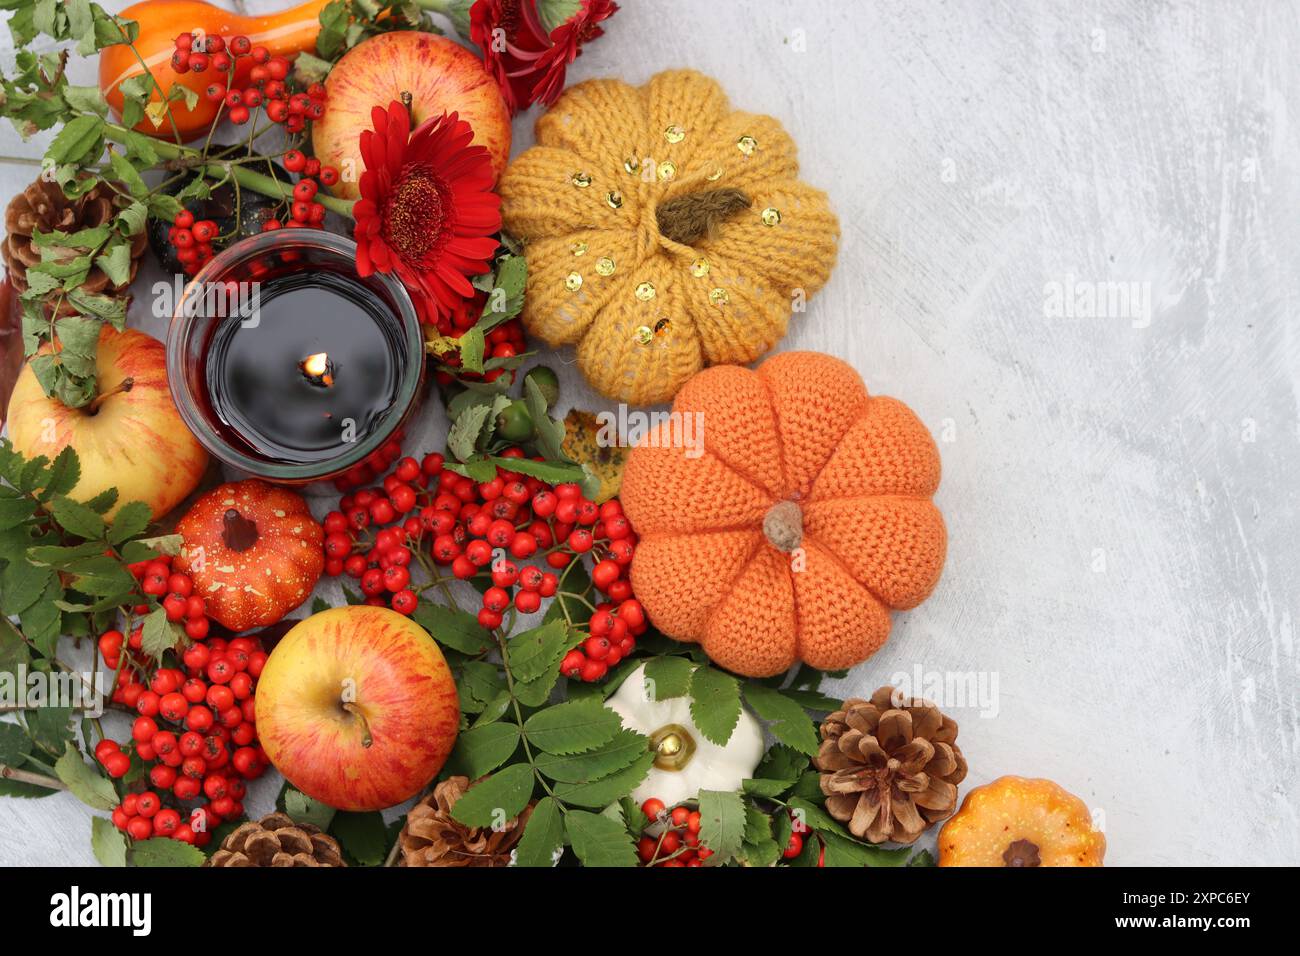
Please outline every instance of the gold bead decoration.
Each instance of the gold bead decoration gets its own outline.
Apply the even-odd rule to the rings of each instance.
[[[586,188],[590,186],[592,182],[592,177],[588,174],[584,172],[574,173],[571,179],[572,184],[576,187],[582,188]]]
[[[653,338],[653,331],[649,326],[643,325],[637,328],[634,333],[634,340],[642,346],[650,344]]]
[[[660,179],[664,181],[671,180],[676,174],[677,170],[675,164],[669,161],[664,161],[658,165],[658,175]]]
[[[715,287],[710,291],[709,296],[712,303],[718,306],[723,306],[729,303],[729,295],[725,289],[720,287]]]
[[[604,276],[612,275],[615,271],[615,261],[609,257],[600,257],[595,264],[595,270],[599,275]]]
[[[635,292],[636,297],[641,301],[650,301],[655,297],[656,291],[653,284],[649,282],[642,282],[636,287]]]
[[[640,170],[640,160],[635,156],[630,156],[624,160],[623,167],[626,173],[634,175]]]
[[[584,255],[588,250],[588,243],[584,241],[576,241],[571,246],[571,254],[576,257]]]
[[[773,227],[780,224],[782,218],[779,210],[774,207],[766,207],[761,214],[762,222],[769,227]]]
[[[706,258],[698,258],[692,262],[690,269],[693,276],[697,278],[707,276],[710,270],[710,264]]]
[[[684,140],[686,135],[684,130],[680,126],[674,125],[670,125],[664,131],[664,139],[671,144],[677,144]]]
[[[740,152],[747,157],[752,155],[758,146],[757,142],[751,135],[743,135],[737,141],[737,147]]]
[[[577,272],[570,272],[565,280],[565,286],[568,291],[575,292],[579,290],[583,283],[582,276]]]
[[[623,203],[623,198],[620,191],[613,190],[607,193],[606,201],[609,206],[614,209],[620,209]]]

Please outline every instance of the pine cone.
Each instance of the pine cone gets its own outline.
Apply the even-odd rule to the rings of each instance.
[[[33,246],[32,236],[35,231],[46,233],[55,230],[70,232],[101,225],[111,220],[118,212],[114,192],[104,183],[97,184],[85,194],[75,199],[68,199],[59,184],[38,179],[10,201],[5,214],[6,238],[0,245],[0,252],[14,289],[20,293],[28,290],[27,269],[41,262],[41,251]],[[131,241],[131,268],[127,284],[116,287],[99,267],[93,266],[80,288],[87,293],[122,294],[136,275],[140,257],[147,242],[146,230],[142,229]],[[66,302],[60,309],[60,315],[75,315],[76,309]],[[77,255],[70,252],[65,261],[70,261]]]
[[[513,848],[522,836],[532,809],[531,804],[516,818],[507,822],[501,829],[468,827],[451,817],[451,810],[469,787],[470,781],[465,776],[454,776],[437,784],[433,792],[412,808],[399,838],[401,850],[400,866],[423,867],[497,867],[509,865]]]
[[[847,823],[851,833],[872,843],[889,841],[911,845],[924,830],[953,813],[957,799],[957,786],[966,776],[967,765],[955,742],[959,727],[932,703],[916,698],[897,708],[892,702],[894,687],[882,687],[868,700],[846,699],[843,709],[830,714],[821,725],[822,743],[813,764],[821,771],[820,784],[826,798],[825,809],[837,820]]]
[[[246,822],[227,836],[221,847],[204,865],[212,867],[345,867],[337,840],[310,824],[296,823],[284,813],[272,813],[255,822]]]

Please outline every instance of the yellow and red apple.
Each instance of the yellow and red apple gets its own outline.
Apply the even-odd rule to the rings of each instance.
[[[344,55],[332,69],[326,82],[328,100],[324,118],[313,123],[313,152],[322,164],[338,167],[342,178],[330,191],[345,199],[359,198],[359,178],[364,169],[359,146],[360,132],[372,128],[371,110],[410,94],[413,122],[417,124],[454,111],[474,129],[474,144],[487,147],[495,174],[499,177],[507,162],[511,139],[510,114],[496,82],[473,52],[444,37],[416,31],[395,31],[368,38]]]
[[[419,625],[390,609],[358,605],[321,611],[293,627],[274,648],[259,678],[256,701],[257,734],[273,765],[301,792],[339,810],[382,810],[415,796],[439,772],[455,744],[461,715],[454,679],[436,643]]]
[[[209,456],[185,425],[169,393],[164,343],[136,329],[118,331],[106,324],[101,332],[95,361],[99,397],[86,407],[72,408],[45,394],[29,362],[21,372],[9,402],[8,425],[13,447],[26,457],[45,456],[52,459],[68,445],[77,452],[81,476],[69,496],[84,502],[111,487],[119,489],[116,504],[105,515],[111,519],[124,504],[137,500],[147,503],[155,519],[162,517],[195,490],[207,466]],[[45,355],[51,348],[48,343],[41,351]]]

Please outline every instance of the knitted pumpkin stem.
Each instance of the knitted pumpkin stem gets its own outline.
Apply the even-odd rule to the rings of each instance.
[[[801,545],[803,534],[803,523],[802,512],[797,502],[786,500],[773,505],[764,517],[763,531],[770,544],[782,552],[788,553],[793,551]]]
[[[663,202],[656,209],[656,219],[660,233],[668,239],[686,245],[692,245],[702,238],[713,235],[719,225],[752,205],[752,199],[738,188],[719,188],[686,194]]]

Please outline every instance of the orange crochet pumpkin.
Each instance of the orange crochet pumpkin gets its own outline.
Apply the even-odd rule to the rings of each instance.
[[[678,393],[670,419],[651,429],[628,455],[621,495],[626,513],[641,536],[631,574],[633,588],[656,627],[677,640],[699,643],[716,664],[749,677],[779,674],[800,660],[819,669],[842,669],[861,662],[882,645],[890,631],[890,609],[912,608],[930,594],[940,575],[946,551],[945,525],[931,499],[940,479],[937,446],[908,407],[891,398],[869,396],[859,374],[845,362],[821,353],[789,352],[772,357],[756,370],[721,365],[696,374]]]
[[[957,814],[944,825],[939,838],[940,866],[1008,867],[1102,867],[1106,844],[1104,835],[1095,828],[1087,804],[1050,780],[1005,776],[969,792]]]
[[[191,574],[195,593],[205,599],[209,617],[235,632],[272,625],[306,600],[324,571],[323,529],[312,516],[302,495],[252,478],[236,483],[224,484],[203,495],[177,524],[176,531],[183,536],[183,550],[174,563],[177,570]]]

